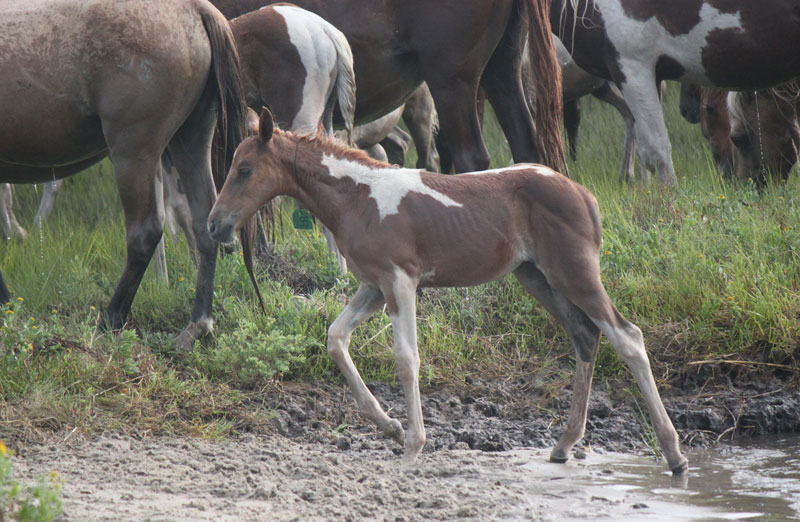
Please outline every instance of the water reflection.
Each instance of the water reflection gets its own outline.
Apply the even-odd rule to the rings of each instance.
[[[744,440],[736,445],[723,445],[707,450],[694,450],[687,453],[691,467],[689,475],[685,477],[674,477],[664,470],[663,463],[644,460],[632,457],[616,464],[610,464],[610,473],[601,473],[596,477],[612,487],[636,488],[670,504],[663,520],[800,520],[800,439],[794,438]],[[681,511],[681,506],[686,506],[686,512]],[[702,508],[698,513],[693,507]]]

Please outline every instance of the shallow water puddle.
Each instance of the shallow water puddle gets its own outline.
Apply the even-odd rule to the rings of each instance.
[[[626,521],[645,520],[800,520],[800,439],[796,438],[757,439],[730,446],[726,445],[708,450],[688,451],[691,469],[687,477],[674,477],[666,470],[663,462],[631,455],[609,454],[590,454],[587,460],[564,472],[573,488],[584,486],[596,498],[619,504],[619,509],[599,509],[600,517],[624,516]],[[531,468],[541,468],[541,463],[530,463]]]

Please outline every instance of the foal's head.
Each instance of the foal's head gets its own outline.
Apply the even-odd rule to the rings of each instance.
[[[731,118],[730,139],[734,146],[733,154],[736,174],[739,179],[752,179],[759,184],[763,184],[768,176],[785,180],[798,159],[798,146],[800,146],[800,129],[797,111],[798,95],[773,89],[758,91],[730,93],[728,100]]]
[[[257,128],[253,128],[255,134],[241,142],[234,155],[233,161],[224,185],[208,218],[208,229],[214,241],[225,242],[230,240],[233,232],[237,230],[260,208],[277,195],[284,194],[287,187],[287,177],[276,150],[279,145],[273,141],[274,125],[271,112],[265,108],[259,118]]]

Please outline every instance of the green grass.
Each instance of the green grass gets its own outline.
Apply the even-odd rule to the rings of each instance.
[[[342,380],[325,349],[326,331],[358,284],[353,275],[339,279],[319,231],[294,231],[288,214],[278,234],[277,251],[309,285],[299,297],[297,281],[259,277],[268,315],[259,311],[240,255],[227,255],[219,260],[215,290],[215,334],[200,341],[191,355],[176,352],[172,338],[188,321],[197,276],[185,242],[166,244],[171,283],[166,287],[149,270],[134,302],[131,326],[127,333],[93,336],[98,312],[106,306],[124,264],[124,221],[109,163],[68,179],[51,217],[42,230],[30,230],[39,196],[32,185],[17,188],[17,216],[32,234],[26,242],[0,242],[0,265],[16,300],[3,314],[0,336],[0,438],[77,427],[86,432],[125,428],[146,432],[187,433],[213,438],[267,422],[270,411],[253,407],[254,399],[273,379]],[[679,184],[674,190],[653,185],[620,186],[617,181],[621,152],[622,120],[610,107],[585,99],[578,162],[570,165],[570,174],[597,195],[604,217],[603,276],[608,291],[623,314],[643,328],[657,378],[665,385],[686,371],[691,361],[726,359],[797,368],[800,343],[800,220],[797,173],[786,186],[774,186],[759,194],[752,186],[727,183],[716,173],[698,127],[686,123],[677,115],[677,89],[669,88],[665,102]],[[471,374],[503,376],[526,375],[539,386],[556,390],[570,377],[571,352],[563,331],[511,278],[478,288],[424,291],[419,299],[418,318],[423,384],[460,383]],[[350,351],[365,380],[395,380],[388,316],[380,313],[355,332]],[[494,168],[508,164],[509,152],[490,113],[485,130]],[[604,341],[598,364],[599,378],[629,378],[624,366]]]

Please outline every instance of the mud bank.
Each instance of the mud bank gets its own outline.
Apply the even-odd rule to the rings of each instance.
[[[64,481],[65,521],[190,520],[554,520],[598,519],[661,520],[698,520],[731,519],[727,514],[692,505],[663,492],[684,489],[686,484],[674,481],[663,462],[656,462],[648,445],[648,430],[634,398],[620,386],[593,392],[584,446],[566,466],[547,463],[548,453],[561,431],[570,400],[568,390],[548,404],[523,382],[474,382],[457,391],[445,388],[425,390],[423,403],[429,442],[418,464],[402,465],[399,446],[383,438],[358,416],[353,399],[344,386],[335,384],[307,385],[287,383],[267,394],[266,403],[274,415],[269,429],[217,442],[186,438],[144,437],[110,434],[90,439],[60,435],[49,444],[17,442],[16,476],[29,480],[56,470]],[[800,392],[778,381],[766,386],[763,380],[738,387],[701,388],[691,395],[669,396],[664,399],[692,461],[690,446],[706,446],[746,434],[799,431]],[[390,414],[405,421],[402,392],[388,383],[370,386]],[[656,483],[653,489],[611,483],[616,476],[639,476],[646,467]]]

